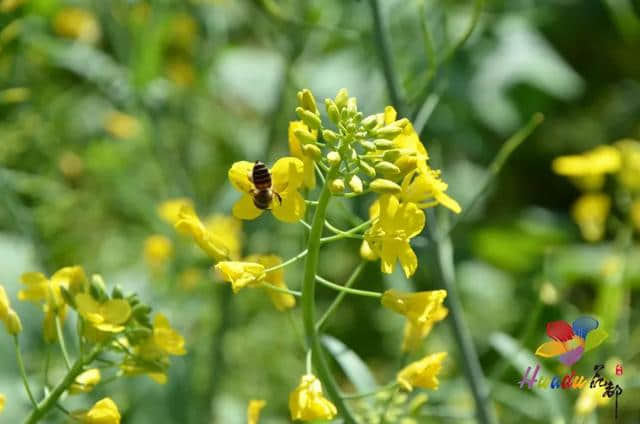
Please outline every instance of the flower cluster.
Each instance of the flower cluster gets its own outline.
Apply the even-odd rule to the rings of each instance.
[[[572,215],[577,224],[584,239],[590,242],[597,242],[605,236],[607,229],[607,222],[614,205],[622,215],[621,221],[629,223],[640,232],[640,142],[632,139],[623,139],[611,145],[602,145],[581,154],[557,157],[552,164],[553,169],[556,173],[568,177],[583,192],[573,205],[572,210]],[[613,197],[604,191],[607,175],[612,175],[617,186]]]

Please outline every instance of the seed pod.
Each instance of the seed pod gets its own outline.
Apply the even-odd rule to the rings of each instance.
[[[363,185],[362,181],[357,175],[353,175],[349,181],[349,185],[352,191],[356,193],[361,193],[363,190]]]
[[[318,114],[318,111],[315,99],[311,91],[307,89],[304,89],[297,93],[300,106],[304,109],[313,113],[314,114]]]
[[[395,165],[389,162],[385,161],[379,161],[375,166],[376,171],[386,175],[388,174],[392,175],[396,175],[400,173],[400,169]]]
[[[337,105],[330,99],[325,99],[325,104],[327,113],[330,119],[334,124],[338,125],[341,119],[341,117],[339,109]]]
[[[372,166],[365,162],[366,161],[360,160],[359,165],[360,169],[368,176],[372,178],[376,176],[376,171]]]
[[[301,143],[314,143],[316,142],[316,138],[308,131],[304,129],[295,129],[294,134],[298,139]]]
[[[365,128],[370,130],[370,129],[374,128],[377,122],[377,118],[376,115],[370,115],[363,119],[361,123]]]
[[[308,156],[310,156],[314,158],[319,158],[322,156],[322,152],[318,146],[314,144],[304,144],[302,147],[303,153]]]
[[[63,286],[60,286],[61,295],[65,303],[71,307],[75,309],[76,308],[76,304],[74,299],[70,292]]]
[[[345,188],[345,184],[343,179],[339,178],[332,181],[331,182],[329,188],[332,193],[337,194],[343,193]]]
[[[376,146],[373,142],[365,140],[361,141],[360,142],[360,143],[364,149],[369,150],[367,151],[372,151],[376,150]]]
[[[393,150],[388,150],[384,152],[383,157],[384,160],[390,162],[394,162],[399,158],[401,154],[399,150],[397,149],[391,149]]]
[[[383,150],[389,149],[393,147],[393,142],[389,140],[383,139],[376,139],[374,143],[378,149]]]
[[[327,129],[322,131],[322,136],[325,141],[329,143],[332,143],[338,140],[338,134],[333,131]]]
[[[376,133],[379,137],[390,140],[394,138],[402,132],[401,128],[394,125],[395,124],[391,124],[376,130]]]
[[[401,192],[401,187],[397,184],[392,181],[386,179],[378,178],[371,182],[369,185],[372,191],[383,194],[396,194]]]
[[[339,153],[335,151],[331,151],[327,154],[327,158],[329,162],[333,165],[340,163],[341,159],[341,157]]]
[[[338,92],[335,98],[335,103],[340,109],[344,107],[346,105],[349,95],[348,97],[348,92],[346,88],[341,88]]]
[[[13,309],[9,309],[7,315],[5,319],[5,324],[7,332],[12,335],[18,335],[22,330],[22,326],[21,321],[18,315]]]

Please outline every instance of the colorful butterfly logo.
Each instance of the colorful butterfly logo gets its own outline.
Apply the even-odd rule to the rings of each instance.
[[[583,353],[588,351],[600,345],[608,336],[604,329],[598,328],[599,324],[597,320],[589,317],[581,317],[572,322],[571,327],[566,321],[555,321],[547,323],[546,330],[547,335],[554,341],[544,343],[537,348],[535,354],[544,357],[554,357],[559,356],[558,360],[568,366],[572,365],[580,359]]]

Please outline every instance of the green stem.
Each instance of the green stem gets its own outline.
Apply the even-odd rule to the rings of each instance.
[[[19,369],[23,382],[24,387],[31,402],[35,409],[39,408],[38,407],[29,385],[20,349],[19,340],[17,335],[14,335],[14,341],[17,361]]]
[[[363,229],[367,227],[372,223],[372,218],[346,231],[337,230],[341,232],[333,236],[323,237],[325,238],[320,238],[320,243],[322,244],[345,238],[356,238],[360,239],[364,237],[356,233]]]
[[[362,290],[354,289],[336,284],[320,276],[316,275],[316,280],[320,283],[332,289],[340,291],[344,293],[363,296],[367,297],[382,298],[382,293],[371,291]]]
[[[102,350],[102,345],[97,345],[86,358],[80,355],[61,382],[40,402],[25,420],[23,424],[34,424],[40,421],[50,410],[56,406],[59,399],[63,394],[83,371],[85,366],[93,361]]]
[[[58,315],[56,314],[55,322],[56,326],[58,340],[61,350],[67,369],[70,370],[72,366],[66,347],[64,336],[62,329],[61,321]]]
[[[264,274],[268,273],[279,269],[285,267],[290,264],[295,262],[300,259],[304,257],[308,254],[308,249],[305,249],[305,250],[301,252],[297,255],[291,258],[286,261],[272,267],[265,269]]]
[[[299,297],[302,295],[299,291],[296,291],[279,287],[269,283],[263,281],[259,284],[264,287],[281,293],[289,294],[294,296]]]
[[[314,215],[307,245],[308,254],[305,261],[302,296],[303,324],[306,339],[312,353],[312,357],[318,377],[326,389],[328,396],[336,406],[347,424],[356,424],[355,419],[347,405],[341,397],[339,387],[331,373],[320,342],[320,338],[315,325],[315,278],[319,259],[320,241],[330,197],[329,185],[325,184],[322,189]],[[338,165],[332,165],[327,176],[327,181],[331,181],[338,172]]]
[[[327,320],[337,308],[340,304],[345,296],[347,292],[341,291],[336,297],[316,324],[316,331],[320,332],[325,324]],[[352,286],[360,275],[365,266],[365,262],[363,261],[356,268],[346,282],[343,287],[348,288]]]
[[[356,399],[360,399],[373,396],[385,391],[394,389],[398,386],[398,382],[393,382],[383,386],[382,386],[373,391],[362,393],[350,394],[346,394],[342,396],[344,400],[345,399],[351,400]]]

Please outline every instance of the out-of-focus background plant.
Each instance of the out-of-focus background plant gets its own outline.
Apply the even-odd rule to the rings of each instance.
[[[614,410],[570,391],[523,391],[515,384],[525,367],[539,361],[532,353],[545,337],[545,322],[590,314],[597,315],[609,333],[609,340],[575,366],[578,374],[590,375],[593,362],[624,364],[619,422],[638,422],[640,336],[638,210],[614,175],[603,189],[617,212],[601,220],[597,235],[586,232],[575,202],[584,188],[552,172],[552,159],[626,139],[640,139],[640,10],[636,1],[523,0],[499,1],[408,0],[404,1],[276,0],[111,1],[1,0],[0,9],[0,281],[15,300],[22,272],[36,269],[48,275],[65,266],[81,264],[163,311],[186,338],[188,355],[174,359],[165,386],[143,378],[113,382],[92,392],[92,401],[70,399],[80,410],[108,395],[117,403],[125,423],[243,423],[249,399],[268,399],[261,423],[288,422],[287,395],[296,385],[305,359],[291,317],[275,311],[258,291],[244,291],[236,296],[212,274],[209,261],[194,245],[173,230],[170,198],[187,197],[212,228],[231,228],[213,214],[228,214],[237,196],[225,178],[231,162],[249,158],[269,162],[288,153],[287,129],[300,87],[310,87],[318,99],[331,98],[340,87],[348,87],[366,116],[392,103],[401,115],[412,119],[436,166],[444,170],[450,193],[464,208],[451,235],[455,251],[455,279],[467,322],[485,375],[492,405],[502,422],[611,422]],[[326,330],[347,343],[352,353],[340,356],[335,368],[366,387],[368,374],[387,382],[397,369],[403,322],[383,312],[378,304],[356,298],[336,311]],[[434,329],[420,352],[449,351],[439,390],[424,403],[419,391],[399,402],[397,417],[411,417],[418,422],[475,422],[474,403],[450,326],[445,322]],[[371,289],[429,290],[442,287],[440,265],[427,218],[427,231],[412,242],[422,264],[411,282],[396,274],[384,277],[377,266],[366,266],[358,286]],[[269,215],[242,225],[244,250],[290,257],[304,245],[303,226],[281,226]],[[0,422],[17,423],[29,410],[9,336],[0,335],[0,391],[5,399]],[[31,305],[12,300],[25,328],[21,334],[27,374],[38,373],[48,348],[41,335],[42,313]],[[536,112],[545,113],[545,123],[511,156],[477,201],[469,204],[495,168],[488,168],[501,144]],[[332,280],[344,281],[356,262],[357,240],[333,245],[323,253],[320,269]],[[331,210],[333,221],[349,226],[351,213],[367,216],[367,202]],[[286,270],[288,287],[299,288],[301,267]],[[52,377],[64,375],[64,363],[56,358],[50,365]],[[334,293],[319,290],[318,298],[328,306]],[[547,362],[548,374],[565,372]]]

